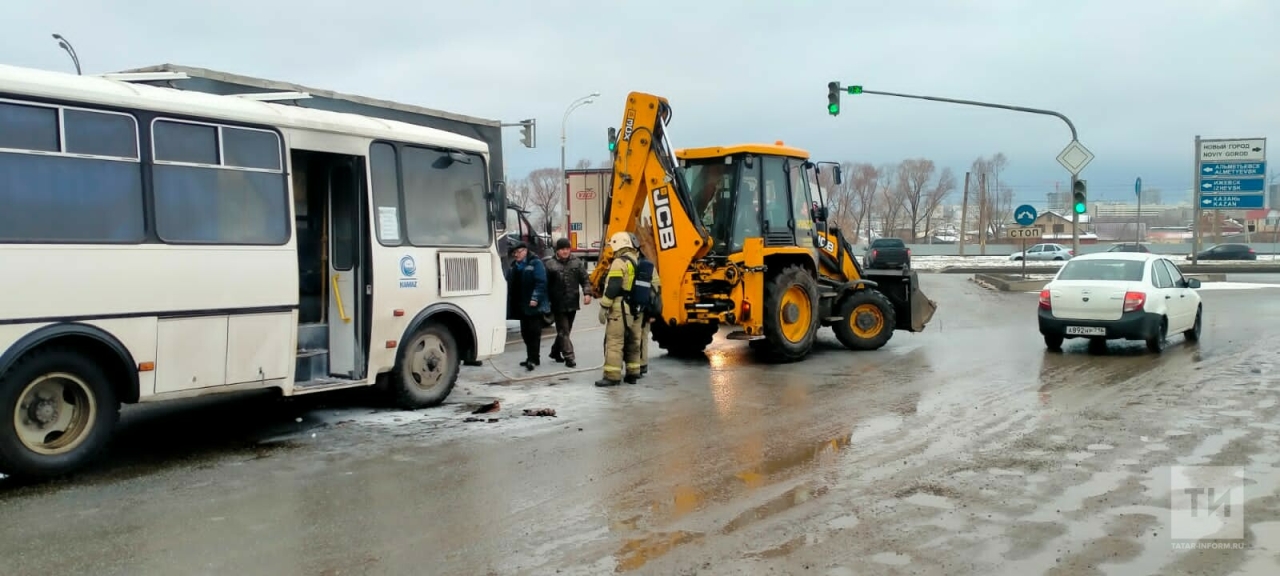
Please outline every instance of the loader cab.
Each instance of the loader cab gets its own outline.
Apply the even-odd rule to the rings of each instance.
[[[772,145],[759,144],[677,150],[676,154],[682,166],[684,178],[693,202],[695,216],[705,225],[714,241],[712,255],[725,257],[742,251],[746,238],[763,237],[765,247],[799,247],[811,249],[817,245],[809,172],[806,168],[807,152],[788,147],[779,142]]]

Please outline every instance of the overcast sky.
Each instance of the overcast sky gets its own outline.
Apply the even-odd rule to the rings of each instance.
[[[606,158],[605,129],[619,125],[626,93],[633,90],[665,95],[673,103],[672,143],[678,147],[780,139],[811,151],[816,159],[885,162],[923,155],[955,170],[960,181],[974,157],[1003,151],[1011,161],[1004,181],[1014,186],[1020,199],[1039,202],[1069,175],[1054,159],[1071,138],[1064,123],[1049,117],[868,95],[846,96],[838,119],[826,114],[826,84],[830,79],[882,90],[1001,102],[1063,111],[1076,124],[1081,140],[1097,157],[1084,171],[1094,198],[1130,200],[1135,176],[1170,193],[1191,188],[1194,137],[1262,137],[1280,134],[1280,0],[1075,0],[1067,3],[1026,0],[645,1],[393,0],[305,0],[190,2],[147,0],[6,0],[0,27],[0,51],[4,63],[73,72],[72,64],[49,35],[57,31],[72,41],[88,74],[169,62],[293,82],[506,121],[538,118],[538,148],[521,147],[518,128],[506,129],[506,163],[509,178],[559,163],[561,120],[568,103],[595,90],[603,96],[569,116],[568,160]]]

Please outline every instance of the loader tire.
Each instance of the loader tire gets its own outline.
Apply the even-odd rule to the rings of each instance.
[[[896,324],[896,317],[892,303],[879,291],[872,289],[862,289],[849,294],[841,300],[838,306],[838,315],[843,319],[832,327],[837,338],[847,349],[860,351],[880,349],[889,341],[893,334]]]
[[[763,332],[768,345],[759,347],[766,359],[777,362],[790,362],[803,359],[812,349],[820,323],[818,311],[819,287],[816,280],[807,269],[798,265],[790,265],[770,279],[765,287],[765,309],[763,321]]]
[[[661,349],[666,350],[668,355],[679,358],[696,358],[704,355],[705,348],[712,342],[719,327],[709,324],[692,324],[677,326],[672,326],[659,322],[654,322],[651,328],[651,336]]]

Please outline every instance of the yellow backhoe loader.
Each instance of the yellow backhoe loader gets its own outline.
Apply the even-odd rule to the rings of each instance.
[[[831,326],[838,340],[850,350],[874,350],[886,345],[895,330],[922,331],[936,310],[936,304],[921,293],[917,274],[911,270],[878,270],[869,278],[839,230],[826,224],[825,208],[811,199],[811,178],[819,169],[803,150],[781,144],[751,144],[672,151],[664,132],[672,113],[666,98],[632,91],[628,96],[620,130],[610,129],[610,147],[614,150],[612,184],[606,212],[605,239],[620,231],[638,233],[644,254],[653,261],[660,280],[663,318],[652,327],[653,339],[672,356],[700,355],[722,326],[738,326],[727,338],[751,341],[751,347],[773,361],[802,360],[811,350],[819,327]],[[613,254],[604,243],[600,259],[592,274],[592,284],[600,292]],[[837,183],[843,177],[835,167]]]

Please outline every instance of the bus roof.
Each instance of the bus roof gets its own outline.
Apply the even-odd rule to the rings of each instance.
[[[808,151],[788,146],[779,141],[773,144],[751,143],[695,148],[680,149],[676,151],[677,158],[682,159],[697,160],[718,158],[734,154],[746,153],[760,155],[782,156],[806,160],[810,157]]]
[[[386,100],[349,94],[282,81],[259,78],[204,68],[165,63],[152,66],[123,70],[118,73],[170,72],[185,74],[190,78],[201,79],[238,86],[250,87],[266,92],[303,92],[315,98],[325,98],[424,116],[446,119],[471,124],[501,128],[501,121],[481,118]],[[182,80],[176,84],[183,84]]]
[[[263,124],[286,128],[303,129],[440,146],[473,152],[488,153],[488,146],[482,141],[442,130],[401,122],[359,115],[264,102],[237,97],[147,85],[93,76],[85,76],[0,64],[0,94],[54,99],[147,110],[164,113],[186,114],[215,119]]]

